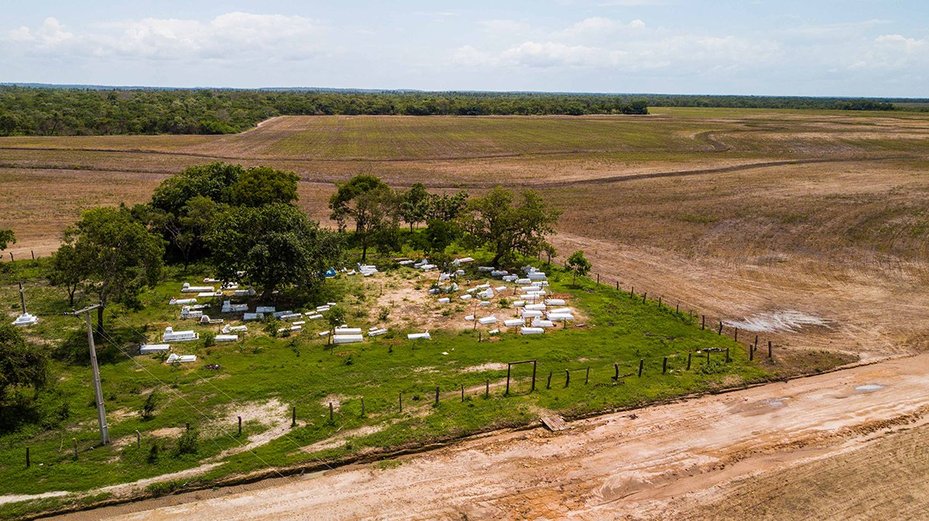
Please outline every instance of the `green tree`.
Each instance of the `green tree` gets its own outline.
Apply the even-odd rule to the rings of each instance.
[[[425,221],[429,207],[430,195],[423,184],[417,182],[407,191],[399,195],[399,213],[402,220],[408,224],[410,228],[410,232],[413,232],[414,226],[419,223]]]
[[[230,207],[218,216],[206,238],[207,245],[212,253],[211,258],[217,274],[225,280],[246,280],[262,288],[262,298],[269,298],[275,289],[285,286],[300,286],[312,291],[323,280],[325,270],[339,259],[341,252],[341,240],[336,234],[323,230],[299,209],[290,204],[277,203],[258,207]],[[244,272],[244,277],[239,277],[238,272]]]
[[[25,338],[15,327],[4,321],[0,326],[0,404],[4,401],[7,392],[12,389],[20,387],[31,387],[35,390],[41,389],[47,383],[48,373],[48,361],[44,351],[26,342]]]
[[[458,218],[467,206],[469,196],[467,192],[461,191],[452,195],[446,194],[430,194],[426,206],[426,221],[443,220],[450,221]]]
[[[73,243],[65,243],[53,254],[48,278],[50,283],[55,286],[64,287],[68,294],[69,307],[74,307],[75,295],[81,284],[86,279],[89,262],[80,255],[87,250],[78,250]]]
[[[437,253],[444,252],[448,246],[455,242],[460,235],[460,231],[454,222],[438,219],[434,219],[429,221],[425,232],[429,253]]]
[[[176,217],[183,214],[183,209],[191,199],[197,196],[202,196],[217,202],[222,202],[226,201],[231,187],[238,181],[245,171],[242,166],[218,162],[208,164],[192,166],[162,182],[155,190],[152,197],[151,206]]]
[[[333,306],[327,312],[326,320],[330,327],[330,332],[328,342],[330,345],[332,342],[332,336],[334,335],[335,329],[345,323],[345,312],[341,307]]]
[[[509,191],[500,187],[496,187],[484,196],[470,200],[466,211],[460,219],[467,243],[474,247],[485,247],[495,254],[490,264],[497,265],[502,261],[511,262],[516,254],[535,256],[548,244],[546,238],[554,232],[554,227],[560,215],[559,211],[546,205],[539,195],[532,191],[525,191],[521,194],[519,203],[514,203],[514,195]]]
[[[58,250],[66,256],[73,255],[77,261],[73,267],[82,277],[81,285],[96,297],[99,303],[97,322],[97,331],[104,331],[104,310],[112,301],[137,306],[139,294],[144,286],[154,287],[161,275],[163,266],[164,244],[161,238],[149,232],[145,226],[133,218],[129,210],[124,207],[115,208],[99,207],[84,212],[79,222],[65,231],[63,246]],[[74,253],[67,253],[69,248],[74,248]]]
[[[13,231],[8,229],[0,229],[0,251],[4,250],[11,244],[15,244],[16,240],[15,235]]]
[[[365,262],[368,247],[374,242],[378,235],[397,227],[396,199],[393,191],[377,177],[363,174],[354,177],[347,182],[338,186],[338,190],[330,199],[331,218],[337,222],[340,230],[344,232],[348,220],[354,221],[355,225],[354,237],[362,249],[361,263]]]
[[[254,167],[242,172],[234,183],[227,189],[225,199],[230,205],[255,207],[275,203],[292,203],[298,200],[297,190],[298,176],[293,172],[277,170],[269,167]]]
[[[589,272],[592,266],[588,259],[584,255],[583,251],[579,250],[573,253],[566,261],[566,266],[572,273],[572,284],[575,285],[577,276],[586,276]]]

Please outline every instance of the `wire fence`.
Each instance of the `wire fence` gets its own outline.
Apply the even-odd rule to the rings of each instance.
[[[514,362],[508,362],[507,379],[486,380],[483,385],[433,386],[421,383],[399,393],[394,404],[381,397],[366,402],[363,396],[340,403],[337,411],[333,403],[329,403],[327,422],[335,424],[351,415],[361,419],[370,414],[410,413],[430,404],[437,406],[446,401],[503,398],[537,392],[555,393],[580,385],[622,385],[629,379],[640,379],[692,371],[702,371],[716,364],[732,362],[733,356],[729,348],[716,347],[674,352],[652,357],[640,357],[614,362],[612,366],[574,365],[569,366],[533,361],[532,377],[513,377],[509,369]],[[588,278],[600,288],[612,289],[624,297],[655,305],[658,310],[675,314],[682,320],[721,336],[727,336],[744,347],[750,361],[764,356],[770,363],[774,363],[774,345],[772,340],[725,324],[723,319],[682,306],[680,301],[670,302],[660,294],[650,293],[644,288],[623,284],[617,279],[594,274]],[[101,336],[135,364],[137,368],[159,383],[191,412],[191,416],[202,424],[212,426],[221,437],[229,438],[240,451],[249,453],[263,466],[276,473],[275,468],[248,445],[248,440],[242,437],[242,420],[240,416],[226,428],[219,425],[222,419],[216,411],[206,412],[189,401],[179,389],[157,377],[116,339],[102,331]],[[207,378],[200,377],[197,384],[205,384],[228,399],[227,409],[242,410],[242,404]],[[291,428],[297,427],[306,410],[298,405],[292,405],[289,411]],[[285,433],[281,436],[298,450],[306,446]],[[314,418],[302,418],[305,424],[319,423],[318,409],[313,408]],[[26,466],[30,466],[35,458],[25,446]],[[126,327],[140,335],[144,334],[143,330],[124,323]],[[216,440],[210,438],[215,450],[222,451]],[[136,431],[137,443],[141,446],[142,434]],[[74,458],[78,457],[78,448],[75,441]],[[191,422],[185,422],[185,428],[190,429]]]

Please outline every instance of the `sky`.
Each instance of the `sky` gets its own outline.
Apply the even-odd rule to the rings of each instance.
[[[399,89],[832,96],[929,97],[929,0],[546,0],[392,1],[172,0],[146,1],[0,0],[0,82],[188,87],[309,87]]]

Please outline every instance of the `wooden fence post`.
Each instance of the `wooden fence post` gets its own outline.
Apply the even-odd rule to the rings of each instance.
[[[403,413],[402,412],[402,392],[400,392],[399,395],[399,412]]]
[[[642,298],[643,296],[642,302],[645,303],[647,299],[647,292],[643,292]]]
[[[719,322],[718,331],[718,335],[722,336],[723,325],[721,321]]]
[[[546,389],[551,389],[551,384],[553,373],[551,370],[548,376],[546,387]]]
[[[668,358],[666,355],[664,358],[663,356],[663,363],[662,374],[666,374],[667,370],[667,366]]]
[[[536,387],[537,362],[534,359],[533,364],[532,380],[530,392],[534,392]]]
[[[332,422],[334,421],[334,407],[332,402],[329,402],[329,421]]]
[[[435,405],[439,405],[439,394],[440,390],[439,386],[436,386],[435,393]]]
[[[597,284],[600,285],[600,275],[598,272],[597,277]]]
[[[566,370],[566,377],[565,386],[566,388],[569,386],[570,382],[570,371],[568,370]]]
[[[504,395],[508,395],[509,393],[510,384],[511,368],[511,364],[508,364],[507,373],[506,386]]]
[[[701,326],[701,330],[704,330],[705,328],[706,320],[706,316],[704,315],[702,315]]]
[[[30,250],[31,252],[32,260],[34,261],[36,260],[34,250]]]
[[[613,381],[618,381],[619,377],[619,365],[618,363],[614,363],[614,374]]]
[[[734,341],[737,342],[738,342],[738,337],[739,329],[737,326],[734,330]]]
[[[361,397],[361,415],[362,417],[365,416],[365,406],[364,397]]]
[[[773,358],[772,345],[772,341],[769,340],[768,343],[768,357],[769,359]]]
[[[641,378],[643,373],[644,363],[644,359],[640,359],[638,373],[638,377]]]
[[[689,352],[688,355],[687,366],[686,370],[689,371],[690,371],[691,367],[692,357],[693,352]]]
[[[26,468],[28,468],[31,466],[30,447],[26,446]]]
[[[241,436],[242,432],[242,417],[240,416],[238,416],[238,436]]]
[[[662,296],[659,296],[658,301],[658,307],[661,308],[662,306]]]
[[[749,360],[752,361],[753,361],[754,355],[754,350],[750,345],[749,352]]]
[[[461,386],[461,401],[464,402],[465,400],[465,392],[463,384]]]
[[[588,385],[589,381],[590,367],[589,365],[586,370],[585,377],[585,385]]]
[[[489,380],[486,380],[485,383],[485,398],[489,398]]]
[[[295,427],[296,425],[296,408],[295,405],[292,409],[292,421],[291,428]],[[331,409],[331,403],[330,405],[330,411]]]
[[[726,363],[731,363],[730,350],[727,346],[726,351]]]

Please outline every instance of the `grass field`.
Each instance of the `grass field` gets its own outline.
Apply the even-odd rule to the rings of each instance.
[[[173,367],[152,356],[128,356],[143,336],[155,343],[164,325],[184,326],[177,318],[177,307],[165,304],[185,280],[201,279],[204,273],[172,271],[164,282],[143,296],[144,310],[136,313],[114,307],[108,314],[112,327],[99,346],[112,445],[99,448],[88,366],[55,362],[53,372],[55,383],[46,407],[69,412],[61,424],[47,430],[34,426],[0,436],[0,489],[9,494],[34,494],[52,491],[75,491],[124,495],[130,488],[103,488],[198,467],[201,473],[178,476],[177,480],[203,482],[274,466],[283,467],[315,461],[331,461],[376,450],[392,450],[495,428],[529,424],[545,410],[577,416],[768,378],[776,370],[760,360],[749,364],[744,347],[695,325],[691,317],[585,280],[575,289],[563,275],[553,278],[553,292],[567,296],[588,319],[583,324],[533,339],[511,333],[479,344],[476,328],[434,330],[432,342],[408,342],[402,322],[388,335],[360,344],[327,348],[311,322],[306,332],[287,338],[274,338],[253,322],[244,342],[206,347],[202,342],[175,345],[175,351],[199,356],[197,364]],[[67,308],[63,293],[31,277],[40,269],[25,261],[3,277],[0,300],[14,301],[11,281],[27,278],[30,310],[43,318],[40,324],[28,330],[29,337],[59,352],[84,354],[84,334],[80,320],[61,315]],[[372,287],[429,288],[414,270],[403,268],[369,279],[345,278],[330,282],[321,300],[335,299],[347,308],[350,325],[367,327],[378,322],[371,311]],[[507,361],[538,360],[537,390],[530,393],[530,368],[523,365],[514,369],[510,396],[503,396]],[[202,434],[196,454],[174,454],[187,422]],[[162,398],[154,419],[143,420],[139,411],[152,391]],[[731,364],[720,351],[707,362],[700,349],[731,348]],[[147,487],[153,493],[178,485],[169,478]],[[624,379],[614,382],[613,363],[620,363]],[[244,433],[239,438],[235,419],[245,415]],[[153,443],[161,449],[157,461],[148,460]],[[26,446],[31,450],[32,467],[24,468]],[[639,360],[644,360],[644,377],[634,376]],[[297,407],[297,427],[290,428],[292,407]],[[691,370],[686,370],[687,353],[696,352]],[[664,356],[670,356],[670,371],[662,375]],[[573,371],[571,386],[565,387],[565,369]],[[189,324],[201,333],[218,327]],[[334,402],[334,421],[329,421],[329,403]],[[436,386],[440,389],[440,405],[434,406]],[[513,310],[500,308],[495,313],[508,316]],[[550,390],[546,386],[549,372],[554,373]],[[398,402],[401,393],[405,402],[401,413]],[[141,432],[141,446],[136,445],[136,431]],[[584,385],[588,366],[590,382]]]

